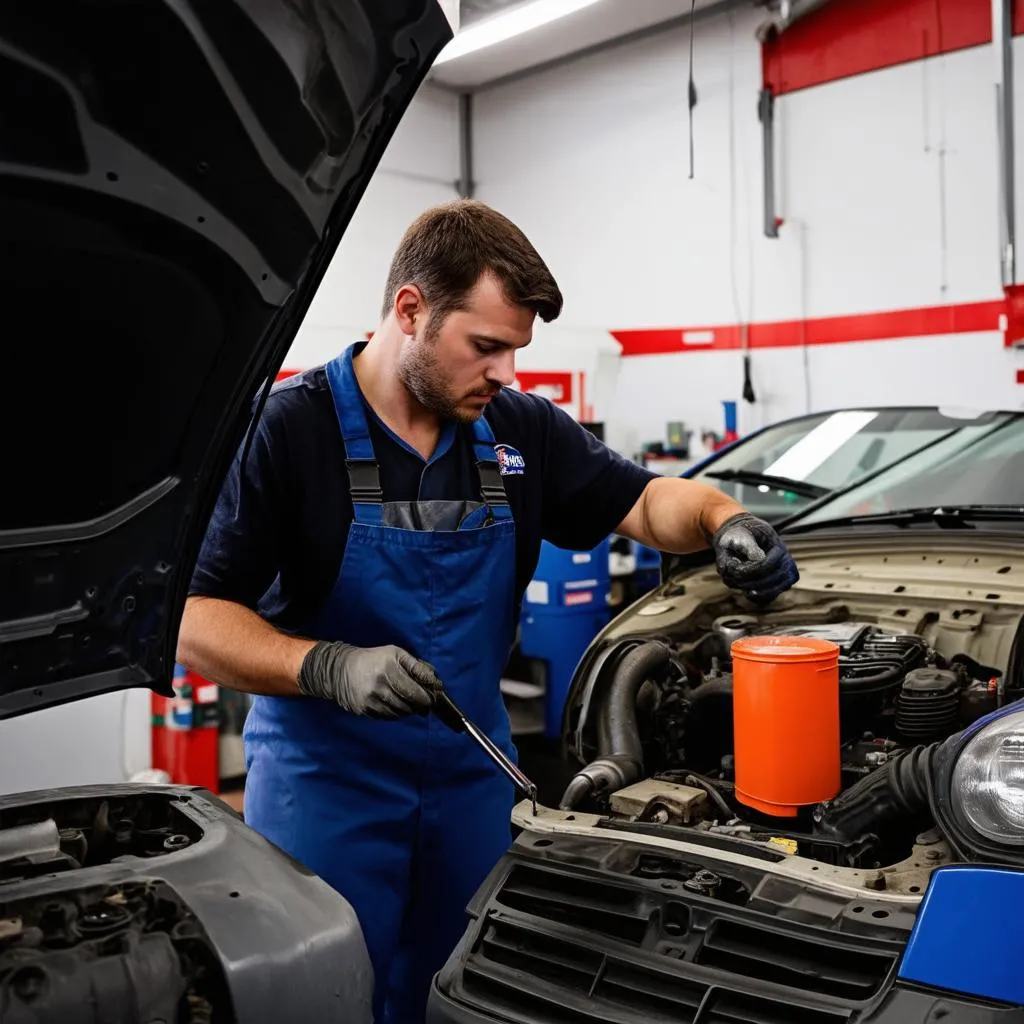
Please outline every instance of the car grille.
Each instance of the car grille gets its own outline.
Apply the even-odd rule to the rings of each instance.
[[[510,1020],[546,1024],[633,1024],[638,1020],[668,1024],[840,1024],[880,991],[898,956],[892,945],[780,921],[685,894],[678,886],[668,893],[663,885],[620,885],[518,864],[490,899],[472,949],[455,984],[457,998]]]

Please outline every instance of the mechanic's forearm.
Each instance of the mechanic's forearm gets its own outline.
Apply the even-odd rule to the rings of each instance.
[[[177,661],[204,678],[224,687],[249,693],[269,695],[299,695],[297,679],[303,659],[316,642],[284,635],[253,611],[234,602],[208,597],[193,596],[187,599],[179,632]]]
[[[650,547],[666,552],[684,554],[705,549],[709,546],[711,537],[726,520],[744,511],[743,507],[716,487],[687,479],[666,477],[651,481],[643,492],[639,520],[639,529],[643,536],[632,538]]]

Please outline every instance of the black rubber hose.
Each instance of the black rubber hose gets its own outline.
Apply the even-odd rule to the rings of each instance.
[[[597,710],[597,758],[578,773],[567,786],[560,803],[560,809],[567,810],[575,808],[583,797],[593,792],[602,795],[630,784],[642,776],[643,768],[643,753],[637,718],[637,696],[645,682],[664,671],[669,665],[671,650],[660,641],[649,641],[636,647],[622,658]]]
[[[639,774],[643,766],[643,756],[637,721],[637,697],[643,684],[659,671],[668,667],[671,651],[664,643],[652,641],[638,646],[624,656],[608,689],[597,720],[598,757],[628,758],[636,762]]]
[[[727,823],[736,817],[735,813],[725,800],[721,793],[711,780],[702,775],[691,772],[687,772],[684,779],[685,783],[704,790],[722,813],[725,817],[723,823]]]
[[[731,676],[721,676],[701,683],[687,694],[686,699],[692,704],[698,704],[701,700],[711,697],[717,696],[721,697],[726,696],[731,698],[733,693],[733,681]]]
[[[930,817],[930,800],[933,757],[939,743],[916,747],[899,754],[883,766],[852,786],[825,806],[819,823],[823,831],[854,840],[868,833],[878,833],[889,821],[900,820],[926,825]]]

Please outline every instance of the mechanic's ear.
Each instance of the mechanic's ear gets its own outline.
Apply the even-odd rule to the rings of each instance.
[[[427,309],[423,294],[416,285],[403,285],[396,294],[392,309],[399,327],[403,334],[412,335],[416,334],[416,321],[425,319]]]

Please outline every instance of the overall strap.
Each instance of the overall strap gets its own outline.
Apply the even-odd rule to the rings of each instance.
[[[483,503],[490,507],[495,521],[510,520],[512,516],[503,480],[499,470],[493,432],[482,415],[473,424],[473,447],[480,484]]]
[[[326,372],[332,395],[345,450],[351,500],[353,504],[355,521],[369,525],[383,525],[383,494],[380,481],[379,466],[374,453],[362,396],[356,381],[352,364],[353,346],[325,365]]]

